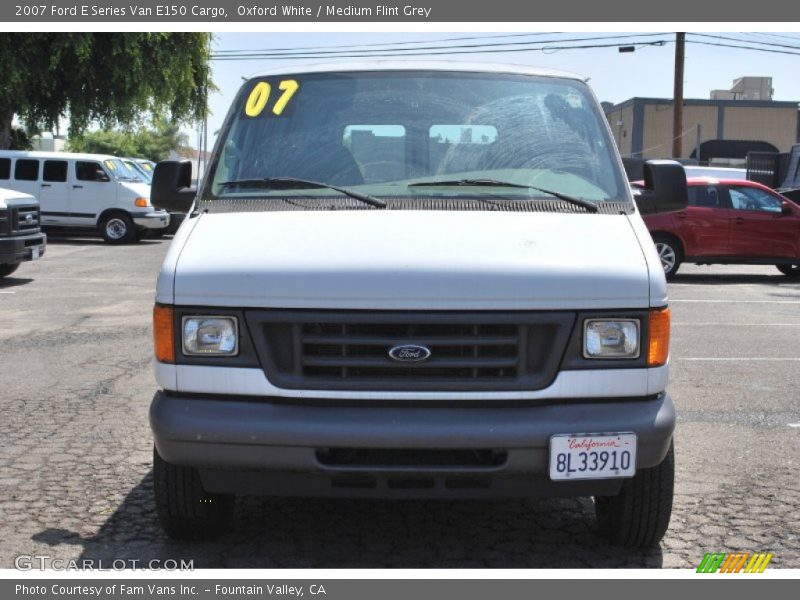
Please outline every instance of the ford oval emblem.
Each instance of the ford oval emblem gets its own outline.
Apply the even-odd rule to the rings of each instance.
[[[26,214],[25,219],[24,218],[26,224],[28,224],[32,223],[34,219],[33,215],[29,213],[30,214]]]
[[[396,361],[409,362],[417,362],[427,360],[431,355],[431,350],[424,346],[409,344],[405,345],[401,345],[390,348],[388,352],[389,356]]]

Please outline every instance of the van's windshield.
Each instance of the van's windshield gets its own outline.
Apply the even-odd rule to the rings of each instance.
[[[225,127],[203,193],[203,200],[249,198],[332,196],[330,189],[274,181],[280,178],[302,179],[343,187],[381,199],[427,197],[518,199],[553,198],[546,190],[594,203],[630,201],[601,115],[585,84],[572,79],[489,73],[400,71],[396,72],[348,72],[277,76],[250,80],[239,94]]]
[[[141,163],[131,159],[122,159],[123,163],[131,173],[135,174],[137,178],[145,183],[150,184],[152,181],[152,171],[144,168]]]
[[[108,159],[104,161],[104,164],[107,169],[112,172],[115,178],[122,181],[139,182],[143,182],[144,180],[142,175],[131,168],[122,160],[114,158],[116,159]]]

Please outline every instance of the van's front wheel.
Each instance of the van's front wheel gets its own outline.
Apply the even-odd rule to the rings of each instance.
[[[136,228],[130,216],[122,212],[114,212],[103,217],[99,225],[100,234],[106,242],[113,244],[119,244],[128,243],[134,240],[136,233]]]
[[[157,514],[162,527],[169,536],[176,539],[211,539],[223,533],[229,524],[233,515],[234,495],[209,493],[204,490],[198,473],[194,468],[170,464],[163,460],[154,446],[153,474],[154,478],[154,491]]]
[[[631,547],[647,547],[656,545],[662,539],[668,528],[672,510],[674,481],[674,450],[672,444],[665,458],[658,466],[638,471],[634,477],[625,481],[619,494],[612,497],[595,497],[596,520],[601,533],[616,544]]]

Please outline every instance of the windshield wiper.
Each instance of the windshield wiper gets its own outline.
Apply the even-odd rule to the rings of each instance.
[[[260,179],[250,179],[232,180],[223,182],[219,185],[226,186],[234,186],[238,185],[276,189],[307,189],[312,188],[333,190],[377,208],[386,208],[387,205],[385,201],[367,194],[330,184],[321,182],[291,177],[271,177]]]
[[[408,184],[408,187],[439,186],[444,187],[472,186],[479,187],[504,187],[536,190],[585,209],[590,212],[594,213],[598,212],[598,208],[595,203],[584,199],[575,197],[559,192],[524,184],[491,179],[460,179],[458,180],[445,180],[424,182],[420,182]]]

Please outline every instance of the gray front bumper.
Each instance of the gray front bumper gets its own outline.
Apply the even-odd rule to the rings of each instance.
[[[549,440],[552,435],[570,433],[635,432],[638,438],[637,469],[655,466],[663,460],[670,446],[675,422],[675,410],[667,393],[649,399],[575,400],[533,405],[491,404],[482,407],[446,406],[325,406],[323,401],[298,403],[266,399],[180,397],[157,392],[150,408],[150,420],[158,452],[167,462],[199,468],[204,485],[208,491],[270,494],[275,495],[416,496],[614,495],[622,481],[618,479],[555,483],[548,479]],[[320,462],[318,452],[332,448],[382,449],[497,450],[507,453],[507,460],[499,466],[477,468],[447,465],[432,467],[331,466]],[[399,476],[430,475],[433,485],[422,490],[392,489],[391,480]],[[465,475],[482,477],[490,483],[472,491],[463,485],[448,491],[446,482]],[[376,485],[351,488],[336,485],[337,477],[365,475],[375,477]]]
[[[160,229],[168,227],[170,223],[170,216],[168,212],[164,211],[155,211],[147,213],[132,213],[132,217],[134,222],[137,226],[149,229]]]
[[[47,237],[42,233],[37,233],[30,235],[0,238],[0,264],[13,264],[25,261],[33,260],[34,252],[37,252],[39,258],[45,254]]]

